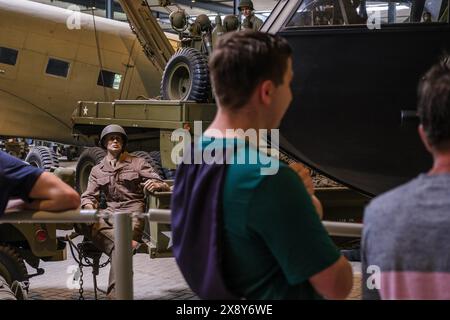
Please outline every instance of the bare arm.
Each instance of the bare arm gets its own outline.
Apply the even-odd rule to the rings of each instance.
[[[345,257],[341,256],[334,264],[309,278],[309,281],[316,291],[324,297],[328,299],[345,299],[351,291],[353,284],[353,276],[352,267]]]
[[[59,211],[77,209],[80,205],[80,197],[76,191],[53,174],[47,172],[43,172],[36,181],[28,196],[34,201],[26,205],[26,208],[35,210],[54,211]]]
[[[308,193],[311,197],[312,202],[315,208],[317,213],[321,220],[323,217],[323,208],[320,201],[319,200],[314,194],[314,187],[312,179],[309,170],[304,166],[300,163],[296,162],[289,164],[289,167],[295,171],[298,175],[302,181]]]

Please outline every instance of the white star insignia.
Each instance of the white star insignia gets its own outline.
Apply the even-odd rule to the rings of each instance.
[[[164,232],[160,232],[164,235],[169,238],[169,242],[167,248],[167,249],[171,248],[173,244],[172,241],[172,233],[171,231],[168,231]]]
[[[85,106],[83,109],[83,115],[88,115],[88,108]]]

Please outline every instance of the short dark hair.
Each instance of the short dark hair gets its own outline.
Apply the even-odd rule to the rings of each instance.
[[[209,64],[211,79],[216,99],[220,105],[235,109],[239,108],[247,103],[251,95],[259,84],[265,80],[272,80],[276,86],[283,84],[284,75],[287,69],[287,63],[288,59],[292,54],[291,48],[285,39],[271,34],[254,31],[250,31],[231,32],[221,36],[210,59]]]
[[[431,145],[438,147],[444,143],[450,142],[450,56],[446,54],[439,63],[435,64],[425,75],[420,82],[418,92],[418,113],[422,124]]]

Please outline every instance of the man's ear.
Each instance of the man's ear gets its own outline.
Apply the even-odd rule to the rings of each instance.
[[[272,103],[274,91],[275,91],[275,87],[273,82],[269,80],[264,80],[258,88],[261,101],[264,105],[269,105]]]
[[[421,123],[418,127],[418,132],[420,137],[422,141],[425,146],[425,147],[430,153],[432,152],[432,148],[430,143],[429,142],[427,135],[424,128],[422,124]]]

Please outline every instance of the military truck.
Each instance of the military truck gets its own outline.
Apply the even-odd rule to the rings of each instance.
[[[39,267],[40,261],[60,261],[66,259],[65,243],[57,239],[56,234],[56,228],[61,229],[66,227],[53,224],[0,224],[0,275],[10,284],[16,280],[20,282],[27,281],[32,277],[38,275],[43,274],[44,270]],[[36,270],[35,273],[29,274],[25,265],[25,261]]]

